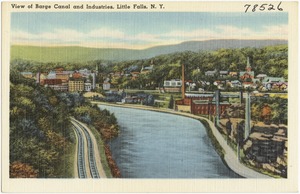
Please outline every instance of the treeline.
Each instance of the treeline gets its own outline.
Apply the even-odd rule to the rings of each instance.
[[[75,146],[75,140],[70,121],[70,116],[75,116],[84,122],[93,122],[99,129],[106,131],[106,129],[117,131],[117,122],[114,116],[107,111],[100,111],[97,107],[93,107],[87,102],[81,94],[75,93],[60,93],[48,88],[42,87],[36,84],[34,80],[23,78],[17,70],[11,68],[10,77],[10,119],[9,123],[10,139],[9,149],[10,155],[10,178],[47,178],[64,177],[69,176],[70,167],[65,160],[67,160],[66,155],[71,146]],[[102,137],[106,138],[105,133]]]
[[[215,51],[201,52],[193,52],[189,51],[158,56],[153,58],[144,60],[126,61],[114,64],[113,70],[116,72],[120,72],[127,69],[134,69],[134,71],[140,71],[142,67],[150,66],[152,63],[154,66],[154,71],[148,74],[141,74],[136,80],[132,80],[129,78],[124,77],[116,80],[117,84],[123,87],[137,88],[141,87],[151,89],[162,86],[164,80],[177,79],[181,78],[181,64],[184,64],[186,69],[186,79],[196,82],[203,81],[203,80],[211,82],[217,79],[221,79],[223,78],[205,76],[205,72],[214,70],[221,71],[234,71],[236,72],[245,71],[247,63],[247,57],[249,57],[252,69],[255,73],[255,75],[262,74],[266,74],[269,76],[288,78],[288,49],[287,45],[279,45],[277,46],[270,46],[262,48],[252,48],[230,49],[220,49]],[[230,79],[228,76],[226,79]]]
[[[39,72],[48,71],[62,67],[67,70],[74,70],[83,68],[87,68],[94,71],[97,65],[98,66],[99,72],[105,74],[113,72],[132,71],[140,71],[142,68],[153,64],[155,69],[154,73],[147,75],[151,81],[162,83],[160,82],[164,80],[169,79],[179,78],[181,74],[181,65],[182,63],[186,65],[187,79],[199,80],[204,75],[205,71],[213,70],[244,71],[247,63],[247,56],[250,57],[251,66],[256,75],[259,74],[266,74],[269,76],[283,77],[287,79],[288,67],[288,45],[279,45],[275,46],[269,46],[261,48],[249,48],[251,47],[236,49],[221,49],[214,51],[206,51],[196,52],[188,51],[162,55],[147,59],[141,60],[134,60],[118,62],[99,60],[93,60],[85,62],[71,63],[62,63],[58,62],[48,63],[43,63],[32,61],[28,61],[20,59],[11,60],[11,66],[19,71],[26,71]]]

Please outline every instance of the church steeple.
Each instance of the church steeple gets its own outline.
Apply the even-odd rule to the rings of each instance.
[[[251,67],[249,57],[247,57],[247,62],[246,71],[249,72],[251,71]]]
[[[96,64],[95,70],[95,74],[98,75],[99,73],[99,64]]]

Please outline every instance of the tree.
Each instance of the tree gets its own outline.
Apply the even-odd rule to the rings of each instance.
[[[36,178],[38,175],[38,170],[34,169],[32,166],[18,161],[14,161],[14,162],[10,164],[10,178]]]
[[[265,104],[262,109],[261,116],[264,122],[266,123],[270,123],[272,110],[271,109],[269,105]]]

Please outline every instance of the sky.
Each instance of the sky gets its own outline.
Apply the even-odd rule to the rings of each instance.
[[[103,48],[118,48],[141,49],[162,45],[177,44],[186,41],[196,41],[216,39],[279,39],[288,40],[288,13],[283,12],[271,13],[230,13],[178,12],[174,13],[170,12],[70,12],[16,12],[11,14],[11,43],[14,44],[50,46],[81,46]]]

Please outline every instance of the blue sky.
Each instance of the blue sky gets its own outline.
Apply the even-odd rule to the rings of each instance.
[[[49,45],[69,45],[97,47],[139,48],[145,48],[158,45],[174,44],[186,41],[216,39],[287,39],[288,13],[257,13],[253,14],[237,13],[217,13],[183,12],[176,13],[168,12],[89,12],[83,13],[61,12],[57,13],[53,12],[30,12],[28,13],[12,13],[11,18],[11,30],[12,34],[11,39],[12,44]]]

